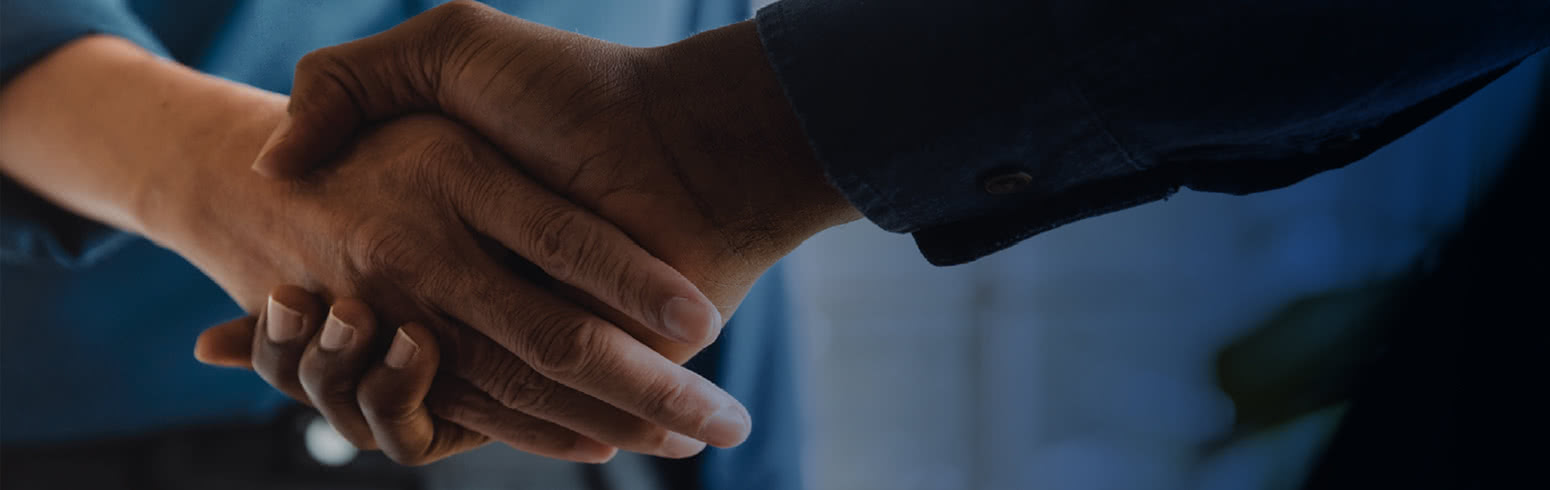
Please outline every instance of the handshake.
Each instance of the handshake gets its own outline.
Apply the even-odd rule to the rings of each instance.
[[[255,315],[214,327],[201,334],[195,354],[206,363],[254,368],[269,384],[320,411],[343,436],[362,449],[379,449],[403,464],[424,464],[494,440],[543,456],[600,463],[621,449],[669,457],[692,457],[708,444],[726,448],[743,442],[753,426],[746,408],[712,383],[679,365],[713,341],[759,275],[811,235],[861,216],[827,183],[765,58],[752,23],[740,23],[660,48],[630,48],[527,22],[472,2],[452,2],[372,37],[314,52],[299,62],[291,98],[267,96],[250,105],[251,120],[221,145],[232,161],[255,162],[253,168],[213,165],[182,176],[205,184],[164,219],[146,224],[162,243],[191,260]]]

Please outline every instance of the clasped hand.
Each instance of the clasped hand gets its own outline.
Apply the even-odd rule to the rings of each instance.
[[[627,48],[521,21],[470,2],[453,2],[371,38],[313,53],[300,62],[288,116],[281,116],[255,167],[274,181],[249,172],[210,199],[253,203],[251,216],[224,216],[227,221],[259,224],[249,234],[195,234],[183,252],[237,298],[258,298],[277,284],[266,305],[244,304],[260,315],[215,327],[201,336],[197,354],[209,363],[251,367],[278,389],[317,408],[348,440],[410,464],[429,462],[494,439],[542,455],[580,461],[606,461],[615,447],[670,457],[694,455],[707,443],[724,447],[739,444],[752,428],[747,411],[726,393],[679,364],[710,343],[759,275],[811,234],[857,215],[824,180],[746,25],[700,36],[673,50]],[[774,104],[767,117],[731,117],[754,108],[707,103],[736,92],[742,101]],[[733,76],[673,60],[715,58],[705,52],[732,54]],[[405,113],[439,111],[454,120]]]

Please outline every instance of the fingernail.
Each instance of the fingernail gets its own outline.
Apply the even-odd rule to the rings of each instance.
[[[270,154],[270,150],[288,133],[292,123],[292,119],[287,115],[275,128],[258,153],[259,157],[254,163],[251,169],[265,176],[273,177],[274,172],[272,170],[275,165],[272,161],[273,159]]]
[[[751,422],[747,413],[740,405],[733,403],[722,408],[709,418],[701,430],[701,439],[715,446],[724,448],[738,445],[746,439],[751,429]]]
[[[670,432],[662,450],[661,456],[671,458],[686,458],[698,454],[706,448],[706,443],[675,432]]]
[[[718,308],[714,305],[709,305],[709,311],[711,314],[711,331],[718,331],[724,324],[724,320]]]
[[[608,446],[595,442],[590,442],[584,445],[592,447],[580,449],[580,454],[579,458],[589,463],[596,464],[604,464],[609,462],[618,454],[618,449],[612,446]]]
[[[399,329],[385,359],[385,363],[390,367],[397,369],[403,369],[413,361],[419,350],[419,346],[409,337],[405,331]]]
[[[330,313],[325,322],[319,341],[319,346],[322,350],[331,352],[340,350],[351,342],[355,334],[355,328],[339,319],[334,315]]]
[[[681,342],[695,342],[703,340],[709,333],[714,331],[720,324],[720,314],[715,307],[681,297],[674,297],[663,308],[662,315],[663,323],[668,335]]]
[[[266,333],[270,340],[277,343],[292,340],[300,335],[302,327],[302,317],[301,313],[278,302],[271,296],[268,301]]]

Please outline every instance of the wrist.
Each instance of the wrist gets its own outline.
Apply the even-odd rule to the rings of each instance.
[[[712,208],[729,214],[718,221],[743,224],[744,231],[759,233],[783,254],[822,230],[861,218],[861,214],[827,179],[824,169],[813,152],[767,58],[753,22],[744,22],[698,35],[671,45],[645,50],[641,69],[648,101],[647,118],[663,132],[664,145],[693,147],[672,152],[700,157],[683,159],[685,178]]]
[[[158,57],[126,40],[97,34],[73,40],[27,68],[0,90],[0,169],[42,197],[78,215],[162,242],[161,232],[177,222],[177,202],[210,184],[192,180],[204,164],[225,158],[218,149],[229,147],[234,121],[251,119],[259,102],[284,104],[280,97],[205,75]]]
[[[261,177],[248,170],[268,136],[284,117],[286,100],[283,96],[207,76],[199,89],[188,92],[187,109],[167,125],[171,141],[183,142],[176,154],[171,155],[147,176],[146,183],[139,186],[132,207],[148,238],[174,250],[183,251],[214,231],[219,223],[233,221],[234,216],[226,215],[230,203],[242,203],[243,189],[262,185]]]

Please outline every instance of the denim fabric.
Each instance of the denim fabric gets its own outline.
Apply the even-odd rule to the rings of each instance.
[[[1550,3],[1538,0],[1469,3],[1436,1],[1158,2],[1139,0],[956,1],[900,0],[885,2],[787,0],[760,10],[757,19],[766,50],[813,147],[834,183],[871,220],[889,231],[913,233],[927,259],[942,266],[970,261],[1062,224],[1167,197],[1181,187],[1242,194],[1278,188],[1359,159],[1441,112],[1515,63],[1550,44]],[[985,178],[1022,171],[1033,179],[1023,192],[995,196],[984,191]]]

